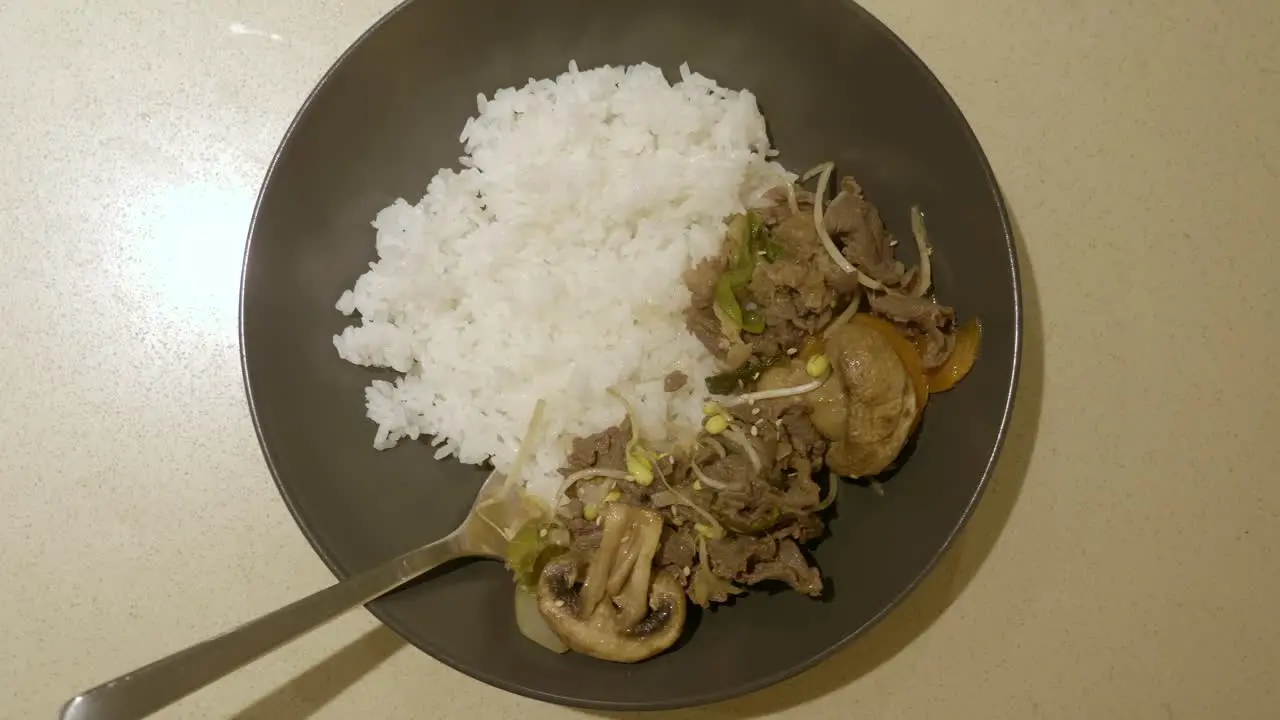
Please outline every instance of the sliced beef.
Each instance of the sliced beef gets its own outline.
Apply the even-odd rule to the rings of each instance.
[[[759,334],[744,334],[751,346],[753,355],[760,357],[769,357],[786,354],[790,350],[797,350],[803,345],[806,338],[815,333],[828,321],[831,315],[829,311],[825,311],[815,316],[788,320],[777,317],[767,318],[764,332]]]
[[[571,541],[570,545],[571,549],[585,554],[589,554],[600,546],[603,535],[603,530],[601,526],[578,515],[565,521],[565,525],[570,534]]]
[[[688,329],[714,356],[723,357],[728,347],[727,341],[723,335],[720,322],[713,311],[715,285],[718,279],[728,266],[728,262],[724,255],[707,258],[683,275],[684,282],[691,292],[691,302],[685,313],[685,322]]]
[[[766,193],[765,198],[770,204],[766,207],[755,210],[761,215],[766,227],[773,228],[794,213],[791,207],[787,185],[779,185]],[[813,205],[813,193],[800,187],[792,186],[799,212],[811,216]]]
[[[751,404],[738,404],[726,409],[727,413],[739,423],[749,428],[758,424],[762,426],[767,422],[771,423],[778,417],[778,413],[786,407],[775,401],[763,401]],[[756,389],[766,389],[762,380]],[[761,378],[773,371],[767,371],[761,374]],[[729,442],[728,447],[734,447]]]
[[[819,514],[810,512],[786,517],[768,534],[775,539],[791,538],[800,543],[806,543],[821,537],[825,530],[825,523]]]
[[[786,488],[781,500],[782,506],[787,510],[794,512],[808,512],[821,501],[821,488],[812,480],[812,469],[807,460],[801,460],[792,468],[792,472],[788,473]]]
[[[823,588],[821,575],[817,569],[809,565],[796,543],[789,539],[779,542],[776,560],[757,564],[745,578],[748,585],[771,580],[784,582],[797,591],[810,596],[820,596]]]
[[[798,349],[807,337],[815,335],[830,322],[833,312],[856,286],[856,278],[840,269],[831,259],[823,247],[809,212],[791,213],[786,201],[785,188],[779,188],[772,211],[764,214],[773,242],[781,251],[771,262],[762,258],[756,263],[749,283],[737,294],[744,307],[761,313],[765,328],[762,333],[744,333],[742,337],[756,357],[766,357]],[[708,350],[721,359],[727,359],[730,347],[714,311],[715,284],[729,265],[724,253],[701,263],[686,273],[683,279],[691,292],[691,302],[685,317],[687,328]],[[733,243],[725,242],[726,252],[732,251]]]
[[[820,464],[827,448],[827,443],[810,420],[806,412],[797,407],[791,409],[781,416],[782,425],[789,443],[794,449],[797,454],[804,456],[816,464]]]
[[[713,461],[700,468],[704,474],[714,481],[732,488],[746,489],[751,485],[756,473],[749,459],[742,453],[737,451],[737,446],[732,442],[727,441],[722,444],[729,451],[725,458],[721,459],[717,456]]]
[[[719,358],[724,358],[727,353],[729,346],[728,340],[724,336],[719,319],[714,314],[710,308],[701,309],[691,307],[685,313],[685,324],[690,333],[713,355]]]
[[[904,280],[904,266],[894,258],[892,234],[886,228],[878,211],[864,196],[861,187],[850,177],[844,177],[840,191],[823,213],[824,225],[829,234],[842,240],[844,244],[843,253],[848,260],[870,277],[888,286],[900,286]]]
[[[945,362],[954,346],[954,337],[951,337],[954,326],[955,314],[953,309],[939,304],[927,298],[908,295],[871,294],[870,303],[872,311],[896,323],[910,327],[925,337],[926,341],[922,359],[926,368],[931,369],[941,366]]]
[[[718,576],[708,569],[699,564],[693,571],[685,592],[693,602],[701,607],[706,608],[716,604],[728,602],[732,596],[742,594],[746,590]]]
[[[834,295],[841,295],[853,290],[857,282],[835,264],[828,254],[819,237],[811,214],[799,213],[788,217],[773,230],[772,237],[783,253],[775,262],[758,264],[748,289],[754,297],[759,297],[762,301],[770,295],[768,290],[779,285],[794,290],[799,296],[799,307],[810,310],[822,307],[834,307]],[[813,283],[819,279],[826,287],[820,289]],[[769,284],[757,286],[758,281],[768,280]],[[762,269],[771,271],[762,274]]]
[[[811,217],[801,214],[788,217],[774,230],[774,239],[782,249],[782,255],[772,262],[759,262],[744,293],[762,314],[765,324],[765,332],[748,338],[758,356],[769,356],[800,348],[806,337],[816,334],[830,321],[833,309],[839,304],[841,287],[851,288],[848,275],[836,268],[819,244]]]
[[[954,320],[955,314],[953,309],[939,304],[927,298],[908,295],[873,293],[869,299],[872,310],[894,322],[921,328],[929,326],[942,327],[949,324]]]
[[[676,370],[668,374],[664,380],[664,391],[670,393],[676,392],[684,387],[688,382],[689,379],[686,373]]]
[[[772,320],[801,324],[835,307],[837,303],[837,294],[827,283],[821,267],[815,264],[816,256],[807,249],[802,252],[785,246],[784,254],[773,262],[758,263],[747,288],[751,298],[759,307],[767,324]],[[812,227],[811,221],[805,226]]]
[[[955,347],[955,336],[953,332],[936,329],[928,329],[923,332],[922,337],[925,342],[916,344],[921,348],[921,359],[926,370],[934,370],[942,366],[950,357]]]
[[[740,535],[708,541],[707,546],[708,557],[712,571],[717,575],[728,580],[737,580],[745,577],[750,567],[758,563],[773,560],[777,555],[779,543],[769,536],[754,536]]]
[[[772,231],[774,240],[783,252],[774,262],[758,262],[744,294],[763,316],[765,332],[747,337],[758,357],[799,350],[806,338],[816,334],[829,323],[842,298],[856,287],[856,279],[836,266],[821,245],[811,215],[801,213],[788,216]]]
[[[764,197],[770,203],[766,207],[757,209],[766,227],[773,228],[793,213],[789,203],[787,188],[784,184],[769,190]]]
[[[766,470],[774,465],[781,439],[781,431],[777,424],[776,406],[770,406],[762,402],[751,405],[739,405],[729,409],[729,413],[742,425],[744,437],[754,450],[762,468]],[[723,439],[721,444],[731,452],[738,453],[748,462],[745,452],[737,442]],[[765,480],[770,479],[765,472]]]
[[[723,254],[706,258],[691,269],[684,273],[683,278],[685,284],[691,292],[691,306],[696,309],[710,309],[714,301],[714,292],[717,281],[728,266],[728,259]]]
[[[731,531],[741,534],[757,534],[765,532],[776,526],[783,514],[781,494],[762,480],[754,480],[747,487],[717,492],[712,500],[710,511]]]
[[[634,482],[624,481],[613,483],[613,488],[620,493],[622,501],[628,504],[642,507],[647,505],[649,497],[653,491],[652,486],[642,486]]]
[[[572,447],[564,466],[560,471],[562,475],[567,476],[577,471],[592,468],[625,470],[626,445],[630,438],[631,424],[629,418],[619,425],[587,437],[574,440]]]
[[[691,567],[695,560],[698,549],[697,536],[694,530],[688,526],[678,529],[667,526],[664,531],[664,535],[659,552],[659,564],[664,565],[676,566],[682,569]]]

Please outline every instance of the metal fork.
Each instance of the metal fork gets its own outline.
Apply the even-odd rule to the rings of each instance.
[[[403,554],[231,630],[163,658],[77,695],[63,706],[58,716],[64,720],[129,720],[146,717],[347,612],[404,585],[445,562],[464,557],[502,559],[509,541],[499,529],[522,519],[520,501],[505,491],[505,476],[494,471],[483,484],[469,512],[458,528],[446,537]]]

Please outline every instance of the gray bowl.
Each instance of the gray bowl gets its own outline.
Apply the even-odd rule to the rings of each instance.
[[[461,125],[474,112],[475,94],[561,73],[572,58],[582,67],[650,61],[673,75],[682,61],[726,86],[749,88],[757,95],[784,163],[797,170],[829,158],[859,179],[897,234],[908,236],[908,207],[919,202],[929,213],[936,283],[942,298],[985,324],[981,361],[960,387],[931,401],[912,456],[879,496],[846,484],[828,537],[813,552],[832,590],[822,601],[787,592],[756,592],[716,611],[697,615],[679,648],[636,666],[614,665],[573,654],[554,656],[520,636],[514,624],[510,578],[496,562],[460,564],[370,605],[371,612],[410,642],[450,666],[493,685],[546,701],[603,709],[665,709],[720,700],[765,687],[810,667],[862,633],[894,607],[936,563],[977,503],[1004,437],[1018,370],[1021,312],[1017,269],[1008,217],[991,171],[969,127],[943,88],[916,56],[866,11],[843,0],[602,2],[598,0],[413,0],[397,8],[364,35],[324,77],[294,121],[266,178],[253,222],[243,275],[241,326],[245,385],[266,459],[298,526],[334,573],[343,577],[444,534],[462,518],[485,471],[434,459],[425,443],[406,443],[387,453],[371,449],[374,426],[363,417],[363,389],[376,373],[340,361],[330,341],[348,322],[332,306],[374,258],[370,220],[397,196],[417,200],[438,168],[457,164]]]

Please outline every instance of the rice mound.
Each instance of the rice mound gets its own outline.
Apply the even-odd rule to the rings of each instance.
[[[392,368],[402,374],[393,382],[373,381],[366,390],[367,416],[378,425],[373,446],[385,450],[406,437],[434,436],[438,458],[453,455],[467,464],[491,460],[499,471],[509,471],[539,399],[546,403],[530,465],[520,473],[528,491],[551,501],[571,438],[603,430],[623,420],[625,410],[609,389],[629,400],[647,440],[660,441],[701,421],[704,379],[717,370],[714,359],[686,329],[683,314],[690,298],[681,273],[720,248],[727,217],[761,203],[763,192],[792,177],[773,161],[764,119],[751,92],[727,90],[682,65],[680,82],[670,84],[659,69],[647,64],[580,71],[572,62],[567,73],[477,98],[478,114],[464,124],[461,170],[440,169],[416,206],[400,199],[379,212],[374,222],[378,259],[336,303],[342,314],[360,314],[360,322],[333,338],[340,357],[355,364]],[[663,378],[676,369],[688,375],[689,383],[677,393],[664,393]]]

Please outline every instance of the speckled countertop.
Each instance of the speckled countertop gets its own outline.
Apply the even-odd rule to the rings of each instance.
[[[1275,718],[1280,711],[1280,461],[1276,274],[1280,265],[1280,4],[1273,0],[1057,0],[865,0],[929,62],[963,108],[988,152],[1020,227],[1028,320],[1023,380],[1010,439],[991,489],[959,544],[919,591],[864,639],[812,672],[755,696],[667,717],[700,720],[794,715],[809,718]],[[242,393],[235,332],[239,265],[256,187],[287,123],[320,74],[392,1],[0,0],[0,269],[3,318],[0,480],[0,718],[47,718],[72,693],[316,589],[333,580],[293,524],[260,457]],[[507,695],[443,667],[358,612],[168,711],[166,717],[552,718],[588,715]]]

